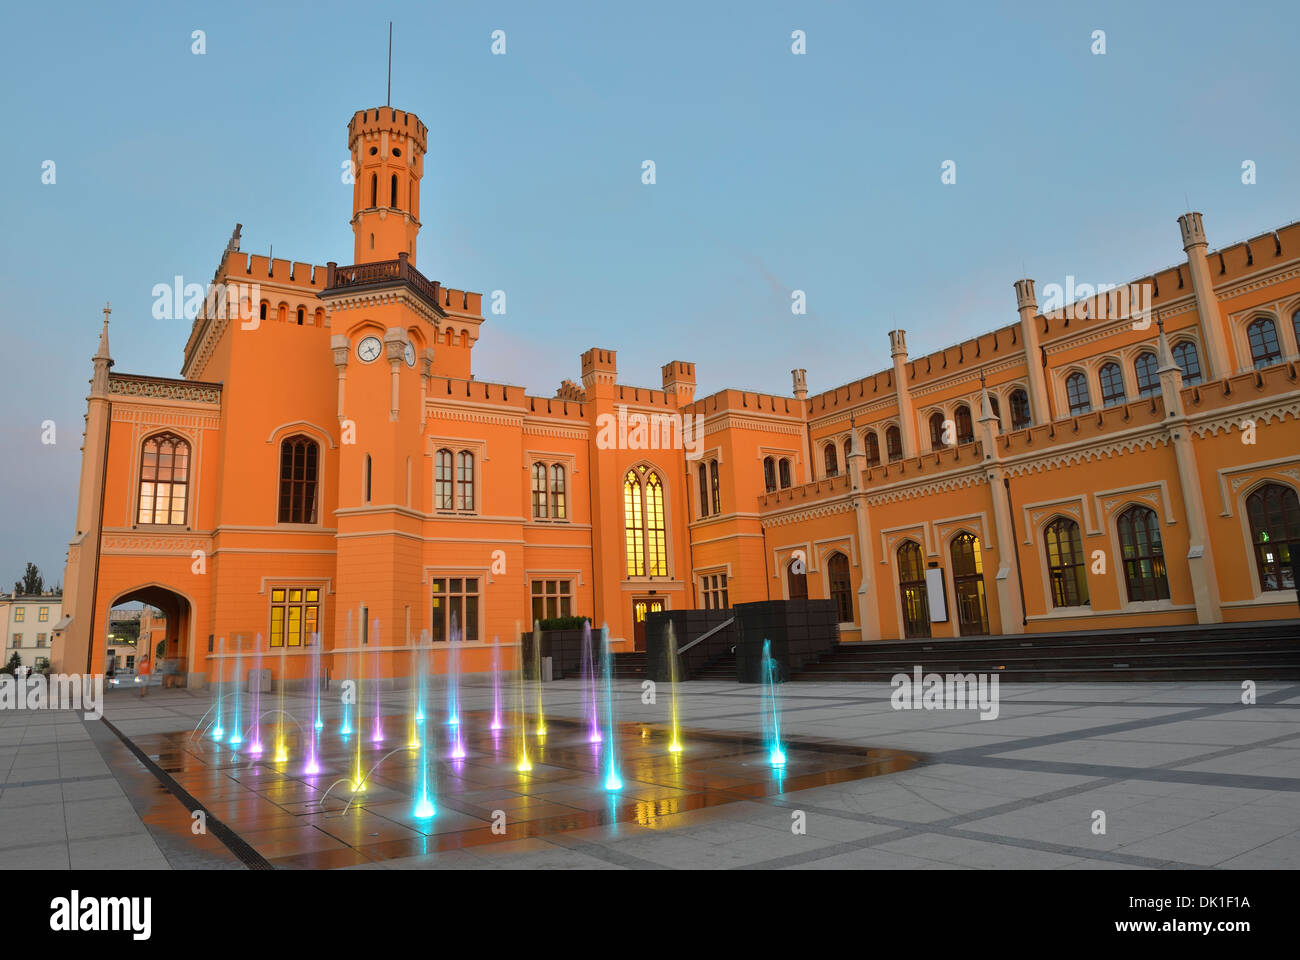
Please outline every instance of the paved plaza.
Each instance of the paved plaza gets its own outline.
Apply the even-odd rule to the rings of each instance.
[[[656,704],[642,704],[640,683],[617,682],[614,708],[624,727],[626,798],[649,798],[628,816],[600,817],[607,794],[563,737],[581,730],[582,684],[563,681],[545,685],[546,711],[555,721],[552,771],[523,784],[508,745],[495,756],[480,732],[470,747],[476,773],[440,801],[436,828],[412,819],[406,797],[375,792],[345,814],[338,786],[322,811],[314,806],[325,784],[284,777],[270,764],[230,764],[192,731],[211,704],[205,691],[153,689],[144,701],[128,689],[108,693],[104,723],[67,712],[0,711],[0,868],[246,868],[250,856],[274,867],[692,869],[1283,868],[1300,866],[1300,685],[1260,683],[1255,704],[1243,705],[1241,687],[1231,684],[1002,684],[998,719],[980,720],[977,711],[893,710],[887,684],[790,683],[783,686],[783,733],[793,746],[783,780],[761,764],[761,689],[732,683],[694,682],[681,685],[682,768],[660,775],[670,702],[663,684]],[[469,684],[462,693],[468,724],[484,726],[493,706],[490,686]],[[225,829],[193,834],[191,812],[177,788]],[[490,833],[492,809],[506,809],[506,835]],[[405,694],[385,694],[385,712],[404,713]],[[290,695],[285,709],[308,717],[306,699]],[[459,782],[445,761],[439,773],[446,783]]]

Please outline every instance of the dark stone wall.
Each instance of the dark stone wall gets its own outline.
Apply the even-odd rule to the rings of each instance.
[[[739,604],[732,608],[737,615],[736,631],[737,679],[743,683],[762,683],[762,655],[764,640],[771,641],[771,657],[776,663],[778,680],[783,681],[809,661],[816,659],[831,649],[839,640],[838,613],[833,599],[776,600]]]
[[[645,648],[647,656],[647,677],[658,683],[670,682],[671,676],[667,638],[668,624],[672,624],[679,656],[679,680],[690,680],[693,672],[712,660],[729,652],[735,641],[734,624],[723,628],[685,652],[679,652],[696,639],[735,616],[734,609],[707,610],[703,609],[687,609],[655,612],[646,615]]]

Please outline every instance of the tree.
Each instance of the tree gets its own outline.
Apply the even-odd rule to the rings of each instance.
[[[45,587],[43,578],[38,568],[34,563],[28,562],[22,579],[15,582],[14,593],[18,595],[41,595],[44,591]]]
[[[0,669],[0,673],[15,676],[17,668],[21,665],[21,657],[19,653],[13,652],[8,662],[4,668]]]

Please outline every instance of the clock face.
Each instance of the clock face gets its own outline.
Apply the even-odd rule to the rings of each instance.
[[[416,360],[416,352],[413,344],[409,341],[407,341],[404,348],[404,358],[408,367],[414,367]]]
[[[360,360],[367,363],[371,362],[379,357],[382,351],[382,343],[377,337],[371,336],[367,336],[358,343],[357,350],[357,355]]]

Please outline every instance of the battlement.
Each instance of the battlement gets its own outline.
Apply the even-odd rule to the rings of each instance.
[[[1023,343],[1018,324],[1012,324],[961,342],[924,356],[913,359],[909,365],[909,384],[913,386],[945,377],[957,372],[967,366],[971,367],[970,376],[977,377],[977,368],[997,360],[1023,353]]]
[[[741,411],[799,417],[801,413],[799,402],[793,398],[732,389],[724,389],[694,402],[689,409],[691,413],[707,415],[727,411]]]
[[[354,151],[357,138],[377,137],[384,133],[397,137],[408,138],[415,143],[421,154],[427,153],[427,128],[414,113],[389,107],[380,107],[356,112],[348,124],[348,141],[349,151]]]
[[[593,347],[581,354],[581,376],[584,387],[589,393],[598,383],[613,384],[617,383],[617,351]]]
[[[585,392],[581,386],[568,379],[564,379],[557,391],[555,396],[559,399],[571,401],[585,401]]]
[[[234,250],[227,253],[224,264],[224,272],[227,279],[239,282],[259,283],[265,281],[319,291],[326,288],[328,267],[251,254]]]

